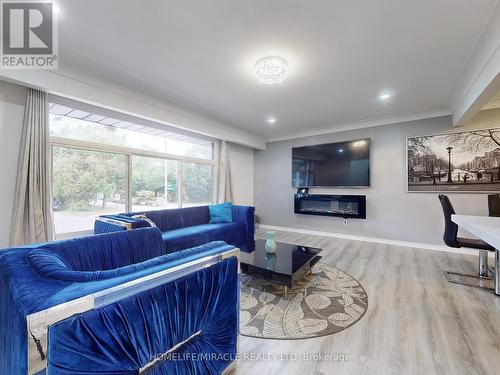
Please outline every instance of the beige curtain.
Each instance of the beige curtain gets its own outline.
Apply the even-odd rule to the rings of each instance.
[[[48,126],[48,98],[47,93],[29,88],[24,117],[16,187],[15,203],[10,241],[12,246],[38,242],[53,240],[53,223],[51,205],[50,176],[50,161]]]
[[[217,202],[222,203],[228,201],[232,202],[233,198],[231,178],[229,156],[229,143],[221,140],[219,144],[219,162],[218,185]]]

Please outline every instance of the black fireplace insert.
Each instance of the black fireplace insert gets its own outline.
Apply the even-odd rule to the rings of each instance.
[[[294,203],[294,212],[297,214],[316,215],[325,216],[332,216],[346,218],[366,219],[366,195],[327,195],[305,194],[295,194]]]

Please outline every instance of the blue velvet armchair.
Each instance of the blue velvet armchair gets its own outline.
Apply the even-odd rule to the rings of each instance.
[[[208,206],[191,207],[187,208],[135,212],[100,216],[95,223],[94,230],[95,234],[133,229],[150,226],[149,222],[143,219],[131,217],[136,215],[145,214],[161,231],[168,253],[209,242],[220,240],[237,247],[242,251],[250,253],[255,250],[254,231],[254,207],[246,206],[232,205],[232,213],[233,223],[210,224],[210,215]]]
[[[0,339],[2,350],[0,354],[0,374],[7,374],[83,374],[222,374],[234,363],[237,347],[239,290],[237,249],[220,241],[168,254],[160,231],[156,228],[144,228],[132,231],[124,231],[9,249],[0,251]]]

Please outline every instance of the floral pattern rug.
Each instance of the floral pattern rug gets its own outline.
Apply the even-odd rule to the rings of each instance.
[[[311,274],[305,276],[294,285],[288,292],[288,298],[284,298],[284,287],[263,279],[253,278],[247,275],[241,274],[240,321],[240,334],[247,336],[271,339],[303,339],[333,334],[349,327],[361,319],[367,310],[368,304],[367,294],[358,281],[341,270],[320,261],[314,266]]]

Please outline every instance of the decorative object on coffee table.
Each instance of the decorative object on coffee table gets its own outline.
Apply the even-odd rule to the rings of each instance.
[[[267,240],[266,238],[265,249],[268,254],[272,254],[276,253],[276,243],[275,236],[276,232],[271,230],[270,230],[266,232]]]
[[[292,297],[287,298],[282,287],[272,281],[241,274],[240,317],[240,334],[247,336],[270,339],[301,339],[310,338],[333,334],[343,330],[354,324],[362,318],[368,308],[368,300],[366,292],[357,280],[343,271],[323,262],[318,262],[313,268],[311,274],[307,274],[293,285],[289,293]]]
[[[254,277],[266,279],[284,287],[284,293],[286,298],[288,289],[291,287],[307,273],[311,270],[312,266],[322,258],[319,255],[321,249],[274,241],[274,231],[269,231],[267,240],[259,239],[255,241],[255,251],[249,254],[245,253],[240,253],[241,271]],[[270,248],[273,252],[268,252],[268,243]],[[275,254],[275,258],[268,257]]]

